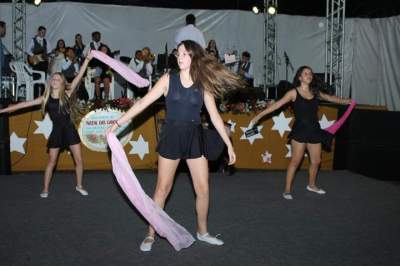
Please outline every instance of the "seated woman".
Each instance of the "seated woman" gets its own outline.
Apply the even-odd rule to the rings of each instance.
[[[57,42],[56,48],[52,51],[53,56],[51,61],[50,72],[51,75],[62,71],[62,65],[65,60],[65,55],[64,55],[66,50],[65,43],[63,39],[59,39]]]
[[[212,39],[213,40],[210,40],[206,49],[206,52],[211,55],[215,56],[215,57],[219,62],[220,60],[218,49],[216,43],[216,41]]]

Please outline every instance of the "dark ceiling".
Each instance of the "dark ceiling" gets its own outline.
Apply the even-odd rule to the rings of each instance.
[[[187,0],[112,0],[87,0],[85,1],[68,1],[71,2],[79,2],[124,5],[130,5],[156,7],[191,9],[227,9],[250,10],[254,4],[262,4],[263,0],[199,0],[195,1]],[[386,17],[400,15],[400,0],[346,0],[346,17],[362,17],[367,18]],[[325,16],[326,10],[326,0],[278,0],[278,12],[282,14],[311,16]],[[12,2],[8,1],[0,0],[0,2]],[[44,1],[47,2],[58,2],[56,1]],[[27,3],[34,1],[26,1]]]

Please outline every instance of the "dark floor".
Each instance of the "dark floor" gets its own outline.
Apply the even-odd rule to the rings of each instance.
[[[139,245],[146,231],[146,224],[124,197],[110,172],[86,172],[84,182],[90,196],[84,198],[74,191],[74,174],[67,172],[57,172],[53,181],[48,199],[39,198],[42,181],[42,173],[30,173],[1,176],[0,199],[0,265],[159,265],[375,265],[400,265],[400,187],[397,183],[380,181],[345,171],[320,172],[318,184],[329,192],[324,197],[305,191],[306,172],[299,172],[295,181],[293,202],[281,198],[285,173],[268,171],[238,171],[233,177],[217,173],[211,175],[209,228],[212,234],[220,233],[225,245],[221,247],[214,247],[197,242],[189,248],[177,253],[165,239],[157,239],[152,252],[144,254],[139,250]],[[166,209],[169,215],[194,234],[196,229],[193,192],[188,174],[182,173],[177,176],[173,192]],[[146,192],[152,195],[155,184],[155,173],[140,171],[136,173]]]

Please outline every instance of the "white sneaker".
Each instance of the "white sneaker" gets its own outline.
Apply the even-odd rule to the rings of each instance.
[[[42,192],[40,195],[41,198],[47,198],[49,193],[47,192]]]
[[[77,186],[75,187],[76,191],[80,192],[81,195],[86,196],[88,195],[88,192],[82,188],[80,188]]]
[[[284,199],[289,200],[293,200],[293,197],[290,192],[284,192],[282,195]]]
[[[197,232],[197,238],[198,240],[206,242],[212,245],[216,245],[220,246],[224,244],[224,242],[220,239],[217,238],[218,234],[217,236],[212,236],[208,233],[206,233],[202,235],[201,234]]]
[[[324,190],[319,188],[317,189],[311,187],[307,185],[306,189],[311,192],[313,192],[319,194],[326,194],[326,190],[325,192]]]
[[[142,242],[140,246],[140,250],[143,252],[147,252],[151,251],[152,247],[152,246],[155,241],[154,237],[150,236],[147,236]]]

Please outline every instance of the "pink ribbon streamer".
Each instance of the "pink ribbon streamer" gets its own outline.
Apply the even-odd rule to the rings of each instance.
[[[356,104],[356,103],[353,99],[345,112],[339,120],[329,127],[325,129],[324,130],[332,134],[333,135],[337,132],[347,119],[354,108]]]
[[[92,49],[91,53],[93,57],[108,65],[117,72],[128,81],[132,84],[138,87],[145,87],[149,86],[149,82],[148,80],[143,78],[127,66],[121,62],[110,57],[104,53],[99,51],[93,50]]]
[[[114,174],[119,184],[129,199],[136,208],[143,216],[154,228],[159,235],[166,238],[177,251],[190,246],[195,241],[193,237],[185,228],[178,224],[164,211],[144,192],[131,167],[121,144],[113,132],[107,135],[107,141],[112,153],[112,165]]]

